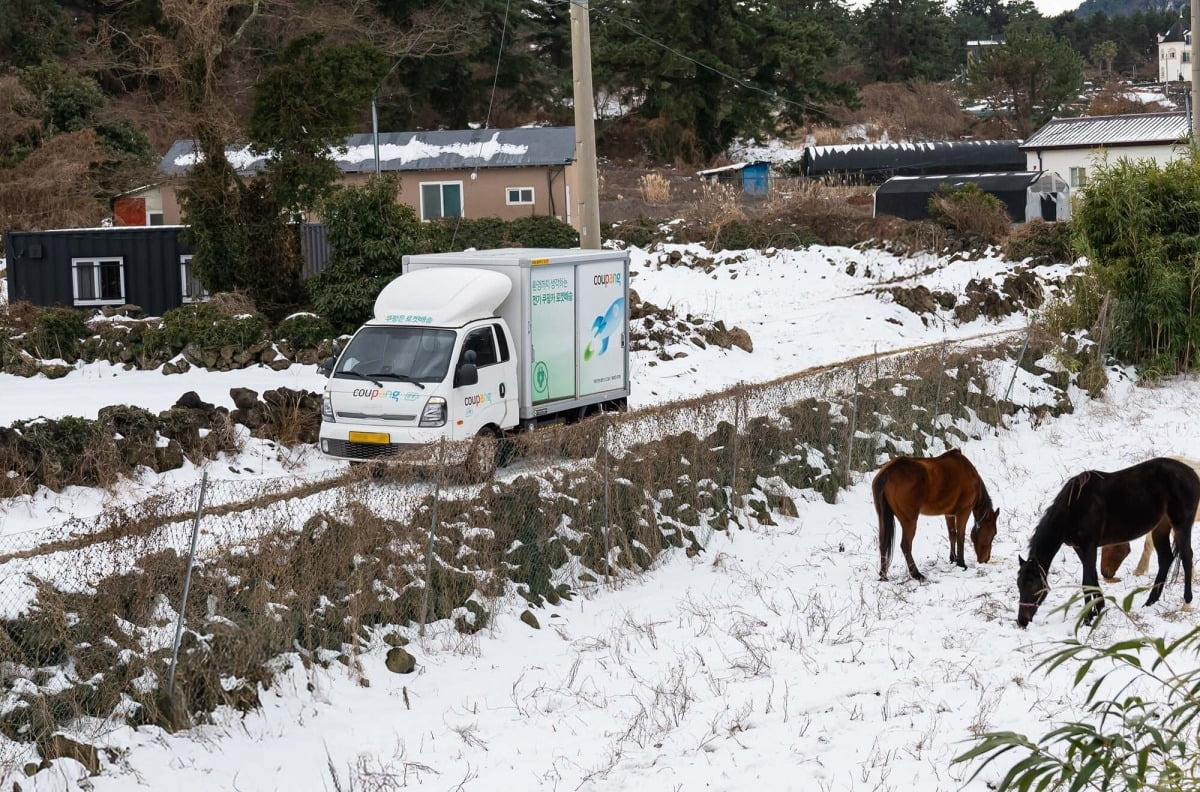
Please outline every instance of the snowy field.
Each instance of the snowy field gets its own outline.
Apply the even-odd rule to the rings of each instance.
[[[650,573],[536,611],[540,631],[517,621],[524,601],[497,603],[499,613],[482,633],[467,638],[442,622],[407,647],[417,659],[417,673],[400,677],[385,669],[382,643],[361,658],[368,686],[338,663],[331,670],[295,668],[262,695],[263,709],[252,714],[218,713],[217,722],[182,734],[81,722],[79,737],[114,749],[95,778],[66,758],[31,778],[0,778],[6,790],[17,779],[22,790],[387,790],[407,788],[438,790],[985,790],[1002,772],[996,767],[964,787],[969,769],[949,763],[979,730],[1011,729],[1037,735],[1080,713],[1081,693],[1072,689],[1070,668],[1050,678],[1033,671],[1040,648],[1070,633],[1071,621],[1053,612],[1079,585],[1079,563],[1066,553],[1050,572],[1052,595],[1027,632],[1015,627],[1017,561],[1042,510],[1068,476],[1089,468],[1116,469],[1161,453],[1200,456],[1200,429],[1190,417],[1200,389],[1191,379],[1141,389],[1120,378],[1102,400],[1082,403],[1076,413],[1034,425],[1027,418],[961,447],[980,470],[1002,515],[992,563],[980,567],[969,550],[967,571],[949,565],[942,518],[922,518],[913,554],[929,581],[916,584],[896,560],[888,582],[878,582],[877,530],[867,476],[829,505],[811,492],[792,491],[800,516],[714,535],[704,554],[667,554]],[[1013,265],[996,258],[951,262],[933,258],[901,259],[878,252],[816,247],[768,255],[727,253],[710,273],[666,264],[659,252],[635,254],[633,287],[646,300],[746,328],[755,344],[753,353],[680,345],[689,356],[665,362],[640,354],[633,363],[637,407],[871,353],[1022,328],[1026,316],[956,325],[944,315],[927,322],[876,291],[896,284],[959,292],[970,278],[998,278]],[[320,387],[312,370],[172,375],[83,367],[60,380],[5,378],[0,382],[0,425],[39,415],[93,414],[106,403],[131,403],[162,410],[187,390],[229,407],[228,387]],[[82,491],[0,505],[0,534],[32,529],[68,514],[86,513],[130,494]],[[315,455],[287,467],[250,445],[240,458],[208,466],[214,475],[301,478],[337,469]],[[1177,635],[1192,626],[1194,615],[1180,612],[1181,587],[1173,583],[1137,626],[1154,634]],[[200,471],[189,468],[129,488],[192,484]],[[1100,630],[1106,639],[1129,634],[1136,628],[1113,618]],[[1119,594],[1137,586],[1126,565],[1126,578],[1105,590]],[[1043,268],[1042,278],[1059,278],[1066,268]]]

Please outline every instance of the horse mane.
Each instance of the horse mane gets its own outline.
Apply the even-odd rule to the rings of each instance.
[[[980,491],[972,511],[974,519],[978,522],[982,517],[990,512],[993,508],[993,504],[986,486],[981,477],[978,477]]]
[[[1031,557],[1040,558],[1039,549],[1053,547],[1052,555],[1062,545],[1062,536],[1053,534],[1053,528],[1065,517],[1065,513],[1072,503],[1076,501],[1093,477],[1101,478],[1105,475],[1097,471],[1085,471],[1068,479],[1039,521],[1029,542],[1029,550]]]

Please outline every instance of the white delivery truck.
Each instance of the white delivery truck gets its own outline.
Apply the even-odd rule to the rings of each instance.
[[[324,455],[351,460],[383,459],[446,440],[477,439],[459,459],[487,469],[495,463],[497,440],[507,432],[531,429],[543,423],[575,420],[597,411],[624,408],[629,392],[628,314],[629,310],[629,258],[626,252],[605,250],[516,248],[404,256],[401,274],[381,291],[375,302],[374,315],[324,367],[328,377],[324,391],[319,446]]]

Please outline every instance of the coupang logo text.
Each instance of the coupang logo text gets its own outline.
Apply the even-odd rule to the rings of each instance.
[[[489,393],[477,394],[464,397],[463,404],[467,407],[474,407],[481,406],[492,403],[493,399],[492,394],[488,392]]]
[[[356,389],[352,391],[352,396],[373,400],[381,398],[387,400],[389,399],[395,402],[402,401],[411,401],[419,399],[419,394],[412,392],[394,390],[372,389]]]
[[[601,286],[617,285],[621,283],[622,274],[618,272],[614,273],[599,274],[593,277],[593,281],[594,285]]]

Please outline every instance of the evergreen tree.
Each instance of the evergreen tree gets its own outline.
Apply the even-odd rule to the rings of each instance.
[[[363,187],[339,187],[323,201],[322,208],[329,246],[329,266],[307,284],[315,309],[341,332],[351,332],[371,315],[375,298],[386,284],[401,273],[401,263],[403,255],[431,251],[431,236],[410,206],[398,202],[399,180],[389,175],[371,178]]]
[[[859,12],[860,51],[863,55],[868,78],[877,81],[904,81],[916,79],[939,81],[952,77],[965,58],[965,39],[960,41],[952,20],[941,0],[873,0]]]
[[[797,121],[825,114],[821,103],[854,104],[857,95],[849,84],[831,82],[822,75],[825,64],[840,48],[840,42],[814,18],[786,14],[774,3],[753,4],[732,0],[616,0],[601,7],[592,6],[595,81],[621,97],[646,123],[646,142],[651,154],[664,160],[706,161],[723,152],[736,137],[760,135],[772,131],[779,120]]]
[[[1078,98],[1083,79],[1083,60],[1067,43],[1053,36],[1043,20],[1023,19],[1012,23],[1006,30],[1004,44],[991,48],[972,63],[965,74],[968,91],[976,98],[985,100],[994,111],[1007,115],[1012,121],[1020,138],[1027,137],[1056,113]]]

